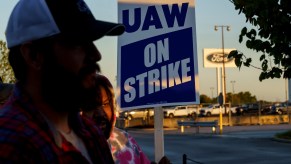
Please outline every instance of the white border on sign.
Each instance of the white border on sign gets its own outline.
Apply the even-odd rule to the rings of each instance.
[[[182,27],[169,28],[157,29],[151,29],[147,31],[139,31],[132,33],[125,33],[118,37],[118,69],[117,80],[118,86],[117,99],[120,106],[121,96],[120,90],[121,82],[121,62],[120,64],[121,58],[121,47],[128,44],[159,35],[181,30],[192,27],[193,35],[193,47],[194,67],[193,65],[194,71],[194,75],[190,75],[194,78],[195,84],[194,88],[195,86],[195,91],[196,101],[194,102],[154,102],[156,103],[145,102],[144,104],[130,107],[122,107],[121,106],[122,110],[126,110],[138,108],[147,108],[151,107],[170,106],[181,105],[198,104],[200,103],[199,90],[198,66],[197,45],[196,29],[195,20],[195,1],[183,0],[173,0],[169,1],[157,0],[143,0],[139,1],[127,0],[119,0],[118,11],[118,16],[119,22],[122,22],[122,17],[121,17],[123,9],[127,9],[128,5],[131,8],[138,8],[144,4],[145,6],[153,4],[170,4],[170,2],[178,4],[189,3],[189,8],[192,8],[187,13],[186,20],[187,24]],[[162,18],[163,14],[159,11],[158,13],[161,18],[161,22],[164,26],[166,19]],[[141,15],[143,16],[146,14],[142,11]],[[134,13],[130,13],[131,15]],[[161,7],[156,7],[159,8]]]

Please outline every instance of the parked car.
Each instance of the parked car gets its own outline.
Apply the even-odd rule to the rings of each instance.
[[[149,117],[153,117],[154,116],[154,112],[153,109],[145,108],[141,109],[136,109],[125,111],[120,112],[119,115],[120,118],[124,118],[130,120],[138,118],[146,119],[149,115]]]
[[[267,114],[272,114],[272,106],[274,105],[270,104],[264,104],[261,108],[261,114],[264,114],[269,115]]]
[[[216,115],[220,114],[220,105],[218,104],[215,104],[211,105],[207,106],[209,107],[201,108],[200,112],[200,116],[207,116]],[[221,111],[222,109],[222,114],[228,114],[230,111],[232,114],[236,112],[235,109],[236,108],[230,108],[228,103],[227,103],[222,107]]]
[[[288,109],[291,110],[291,102],[290,104],[289,102],[287,107],[286,103],[278,103],[271,106],[270,114],[280,114],[278,115],[286,114],[288,113]]]
[[[164,117],[170,117],[168,118],[179,117],[191,117],[196,118],[199,112],[199,110],[198,105],[187,105],[185,106],[178,106],[172,107],[174,106],[170,107],[164,108]]]
[[[265,107],[263,108],[261,108],[259,103],[249,103],[247,104],[243,104],[243,105],[236,108],[236,111],[237,115],[253,114],[257,114],[258,116],[260,110],[261,114],[265,114],[267,113],[269,109]]]

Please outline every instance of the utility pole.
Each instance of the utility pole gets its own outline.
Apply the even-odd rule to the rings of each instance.
[[[218,28],[221,28],[222,34],[222,56],[223,60],[222,61],[223,65],[222,69],[223,69],[222,71],[223,85],[222,84],[223,88],[223,104],[225,104],[226,98],[226,82],[225,78],[226,80],[225,69],[225,58],[227,58],[227,56],[225,56],[224,47],[224,28],[226,28],[228,32],[229,30],[230,32],[230,26],[226,25],[228,26],[224,25],[215,25],[214,28],[215,31],[218,31]]]

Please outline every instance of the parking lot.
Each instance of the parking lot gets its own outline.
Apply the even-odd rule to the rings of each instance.
[[[284,124],[282,125],[247,126],[239,126],[225,127],[222,135],[209,133],[209,129],[205,128],[201,129],[200,134],[195,134],[195,129],[191,128],[187,128],[183,134],[177,129],[172,129],[164,130],[164,145],[165,155],[170,159],[173,164],[177,163],[178,164],[182,163],[182,155],[186,154],[189,159],[186,163],[220,164],[291,164],[291,143],[281,142],[275,141],[273,138],[274,134],[291,129],[291,124]],[[154,130],[152,129],[143,130],[137,129],[130,129],[129,132],[137,141],[143,150],[151,160],[154,160]]]

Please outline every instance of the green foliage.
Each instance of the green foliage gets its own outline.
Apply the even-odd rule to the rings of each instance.
[[[291,78],[291,9],[291,0],[230,0],[234,5],[236,10],[238,10],[240,14],[244,14],[247,22],[253,25],[254,29],[247,30],[247,27],[242,28],[241,33],[239,37],[239,42],[242,43],[244,38],[246,39],[246,44],[247,48],[251,49],[257,52],[262,52],[260,59],[261,63],[261,67],[254,67],[262,70],[262,71],[259,77],[259,81],[270,78]],[[242,52],[236,51],[230,52],[229,58],[235,57],[235,63],[240,70],[243,65],[247,67],[253,66],[251,64],[252,61],[251,58],[247,58]]]
[[[211,103],[211,97],[210,99],[207,95],[201,94],[200,97],[200,103]]]
[[[10,65],[8,59],[8,53],[9,51],[7,47],[5,42],[1,40],[0,41],[0,76],[2,79],[4,84],[5,83],[15,83],[16,80],[11,66]]]
[[[252,96],[250,92],[248,91],[244,92],[240,92],[236,94],[236,98],[237,96],[240,101],[240,104],[249,103],[253,103],[257,102],[257,100],[256,96]]]
[[[231,102],[232,105],[239,105],[247,103],[253,103],[257,102],[257,100],[256,96],[253,95],[248,91],[244,92],[240,92],[235,94],[230,93],[230,92],[226,94],[226,102]],[[217,97],[216,97],[212,99],[206,95],[202,94],[200,96],[200,102],[201,104],[206,103],[217,103]]]

